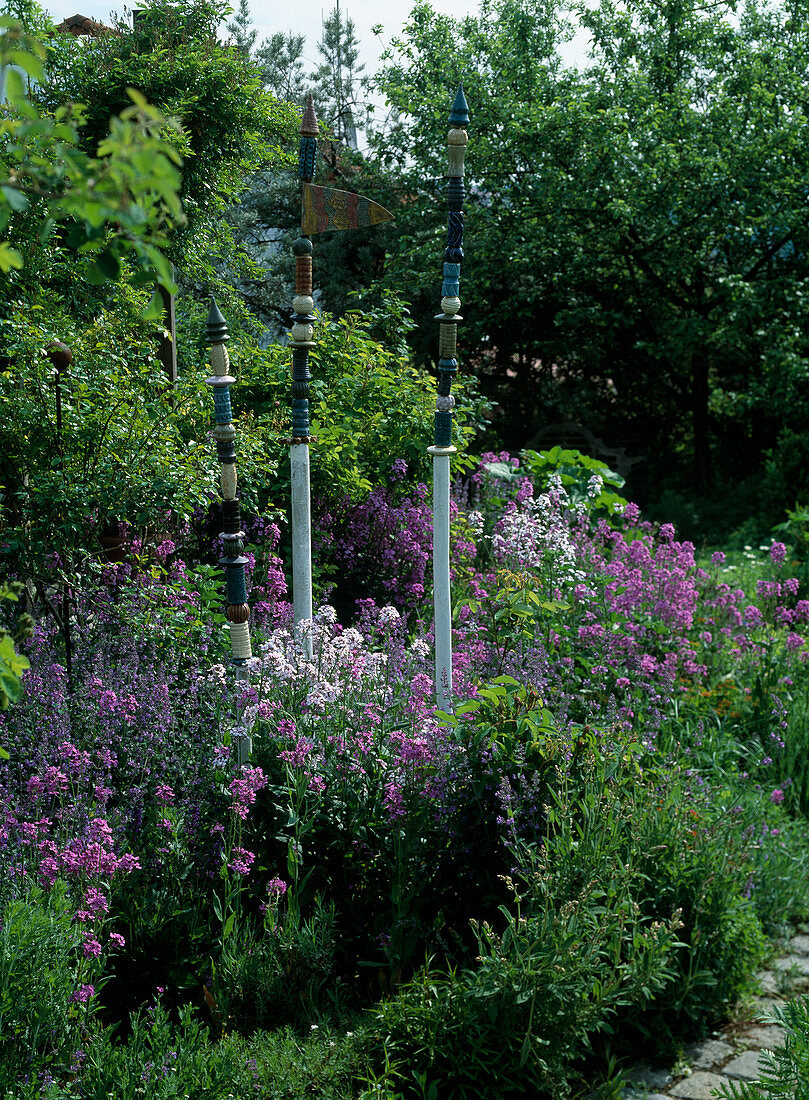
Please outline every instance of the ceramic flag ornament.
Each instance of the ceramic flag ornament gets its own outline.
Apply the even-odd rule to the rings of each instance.
[[[312,618],[312,577],[311,552],[309,383],[311,379],[308,365],[315,325],[312,271],[312,237],[318,233],[370,226],[392,219],[392,215],[375,202],[354,193],[313,185],[319,128],[310,94],[300,127],[299,172],[302,188],[301,236],[292,245],[295,261],[295,294],[289,344],[292,350],[292,437],[290,441],[293,604],[295,626]],[[301,639],[304,651],[311,656],[311,641],[305,634]]]
[[[434,445],[427,449],[433,457],[433,559],[434,585],[435,681],[436,698],[439,709],[451,713],[453,708],[452,687],[452,646],[449,542],[450,530],[450,462],[457,449],[451,443],[454,400],[451,394],[452,381],[458,370],[457,355],[457,325],[461,320],[459,290],[460,266],[463,259],[464,197],[464,159],[468,136],[466,128],[469,122],[468,107],[461,84],[458,89],[449,116],[447,189],[448,211],[448,229],[443,268],[441,312],[436,318],[439,324],[439,353]]]
[[[216,424],[214,434],[221,471],[220,479],[223,515],[223,554],[220,560],[226,579],[226,616],[230,635],[232,658],[237,681],[246,681],[248,677],[247,662],[252,655],[249,625],[250,609],[247,600],[245,569],[248,560],[243,553],[245,535],[241,528],[240,508],[238,499],[235,444],[236,434],[232,421],[230,389],[236,378],[229,374],[230,366],[226,343],[230,340],[227,325],[212,295],[207,323],[207,342],[211,347],[210,354],[211,376],[205,380],[213,392]],[[250,738],[245,735],[239,739],[238,750],[239,763],[245,763],[251,750]]]

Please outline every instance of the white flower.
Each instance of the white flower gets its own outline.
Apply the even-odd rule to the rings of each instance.
[[[589,479],[587,489],[587,495],[589,499],[594,500],[599,496],[603,489],[604,482],[602,476],[595,472]]]
[[[315,621],[311,618],[303,618],[296,623],[294,632],[297,640],[302,640],[312,637],[315,632]]]
[[[387,624],[399,621],[401,617],[399,611],[392,605],[387,605],[379,610],[378,621],[380,625],[387,625]]]

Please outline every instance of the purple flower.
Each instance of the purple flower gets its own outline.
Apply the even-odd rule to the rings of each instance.
[[[783,565],[787,556],[786,546],[781,542],[774,542],[770,549],[770,556],[772,563],[779,567]]]
[[[94,985],[84,984],[71,994],[69,1000],[74,1003],[88,1003],[95,994]]]
[[[784,794],[783,790],[777,788],[772,791],[770,796],[770,800],[774,803],[779,804],[783,802],[784,798]]]

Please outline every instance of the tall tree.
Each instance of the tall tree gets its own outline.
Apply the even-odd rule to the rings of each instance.
[[[257,67],[239,49],[223,44],[217,36],[221,17],[219,6],[207,0],[188,3],[154,0],[133,26],[118,19],[110,34],[84,41],[61,36],[52,43],[47,79],[37,94],[42,105],[55,110],[68,101],[86,103],[86,125],[81,133],[90,146],[106,132],[109,118],[129,102],[127,88],[133,87],[178,123],[172,137],[183,157],[182,196],[190,231],[204,230],[206,220],[217,215],[227,198],[235,198],[248,184],[251,171],[281,160],[279,145],[294,143],[295,114],[261,90]]]
[[[307,92],[307,84],[303,74],[303,56],[305,36],[292,33],[275,32],[270,38],[264,40],[254,56],[260,67],[262,84],[278,99],[300,105],[304,103]]]
[[[239,0],[239,4],[236,14],[232,20],[226,24],[227,30],[231,32],[233,44],[244,57],[250,59],[258,34],[257,30],[252,27],[252,21],[250,13],[248,0]]]
[[[434,259],[440,228],[436,132],[456,81],[463,77],[474,116],[467,163],[470,180],[465,351],[503,405],[502,425],[512,444],[524,443],[547,420],[575,418],[646,454],[649,483],[679,464],[683,482],[705,488],[758,470],[764,452],[775,444],[782,419],[803,418],[809,343],[797,321],[809,281],[809,152],[805,71],[809,56],[809,7],[799,0],[788,11],[751,0],[734,22],[731,3],[690,0],[640,0],[627,8],[608,0],[580,12],[593,37],[592,65],[583,73],[563,69],[557,52],[564,29],[553,0],[483,0],[479,15],[455,22],[419,3],[375,82],[399,115],[372,147],[382,169],[397,172],[406,201],[399,212],[400,236],[385,278],[387,285],[408,285],[419,315],[432,308]]]
[[[365,127],[369,108],[362,97],[364,64],[359,63],[359,45],[353,20],[340,11],[339,1],[324,21],[321,36],[317,48],[322,60],[310,77],[319,118],[329,127],[335,142],[357,149],[357,131]],[[332,155],[337,155],[333,146]]]
[[[218,35],[222,10],[208,0],[189,3],[155,0],[133,24],[118,19],[109,34],[85,41],[58,35],[51,44],[47,79],[36,92],[44,108],[58,111],[65,102],[84,102],[86,122],[80,138],[91,149],[109,125],[109,120],[128,100],[128,88],[136,88],[175,123],[167,135],[183,158],[180,193],[186,225],[171,236],[169,253],[182,287],[205,295],[214,280],[237,285],[240,280],[261,277],[253,259],[236,238],[226,216],[227,208],[245,192],[256,170],[281,171],[292,158],[297,139],[295,111],[261,89],[258,67],[235,45],[223,44]]]

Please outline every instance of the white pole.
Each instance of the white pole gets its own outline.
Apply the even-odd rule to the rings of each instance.
[[[437,396],[434,418],[435,433],[434,445],[427,449],[433,457],[433,534],[435,681],[436,701],[439,709],[452,714],[452,636],[450,576],[450,463],[456,449],[452,444],[452,431],[454,399],[450,392],[453,379],[458,370],[457,353],[457,326],[461,320],[459,291],[463,244],[464,157],[468,136],[465,128],[469,121],[468,108],[462,86],[458,87],[449,117],[447,189],[448,223],[443,269],[441,312],[436,318],[439,323],[439,351]]]
[[[305,443],[293,443],[290,447],[291,481],[291,516],[292,534],[294,623],[296,627],[303,620],[311,620],[313,615],[312,594],[310,483],[309,446]],[[300,640],[306,657],[312,659],[312,638],[308,635]]]
[[[435,668],[436,699],[438,708],[450,714],[453,710],[451,593],[450,588],[450,458],[456,451],[455,446],[441,447],[432,446],[427,450],[433,457],[433,570],[434,592]]]

